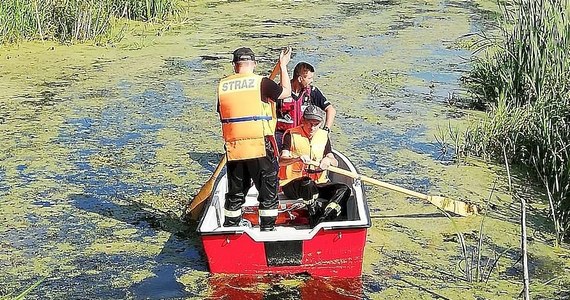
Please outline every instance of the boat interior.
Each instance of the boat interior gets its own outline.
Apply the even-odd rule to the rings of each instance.
[[[363,183],[348,176],[329,172],[328,176],[332,182],[339,182],[344,183],[351,187],[351,195],[348,200],[346,212],[342,212],[340,216],[333,220],[319,223],[310,227],[308,210],[301,199],[288,199],[281,191],[278,195],[279,199],[279,211],[275,231],[260,231],[259,226],[257,191],[254,186],[250,189],[246,198],[246,203],[242,206],[243,220],[241,226],[229,227],[223,227],[224,217],[223,211],[225,195],[227,187],[227,180],[225,174],[218,179],[214,193],[205,209],[204,213],[198,227],[198,232],[203,235],[220,234],[235,234],[246,233],[253,239],[257,241],[304,240],[310,239],[321,230],[356,228],[370,227],[370,219],[364,191]],[[339,167],[356,173],[356,169],[345,156],[336,151],[334,153],[339,163]]]

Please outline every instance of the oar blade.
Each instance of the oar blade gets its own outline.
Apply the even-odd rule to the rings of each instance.
[[[191,220],[195,220],[199,219],[203,206],[206,201],[210,196],[212,194],[214,185],[214,181],[207,181],[203,186],[197,195],[191,200],[190,205],[185,212],[186,218]]]
[[[465,216],[478,215],[478,208],[476,205],[459,201],[454,200],[449,198],[438,196],[427,196],[427,200],[441,209],[450,212],[454,213],[458,215]]]
[[[199,219],[205,202],[212,194],[215,184],[217,178],[221,172],[226,163],[226,156],[223,156],[210,178],[203,184],[199,191],[192,200],[188,202],[183,211],[181,218],[183,220],[197,220]]]

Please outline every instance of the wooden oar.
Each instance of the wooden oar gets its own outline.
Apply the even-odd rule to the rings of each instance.
[[[205,200],[209,198],[212,193],[215,181],[221,172],[226,163],[227,159],[225,153],[210,177],[203,185],[200,190],[195,196],[187,205],[182,217],[184,219],[197,220],[199,217],[199,213]]]
[[[227,161],[226,155],[224,155],[218,164],[212,175],[210,177],[203,185],[200,190],[196,195],[186,206],[184,210],[181,218],[184,220],[197,220],[199,217],[202,210],[203,204],[211,195],[213,191],[215,181],[221,172]],[[280,70],[280,65],[279,61],[278,61],[269,77],[272,81],[276,77]],[[289,47],[287,51],[290,51]]]
[[[443,210],[452,212],[458,215],[465,216],[475,215],[478,214],[478,208],[476,205],[467,203],[457,200],[450,199],[445,197],[427,195],[413,191],[388,183],[384,182],[333,166],[330,166],[327,170],[340,174],[379,186],[385,188],[412,196],[418,198],[426,200]],[[311,164],[318,166],[318,162],[311,162]]]

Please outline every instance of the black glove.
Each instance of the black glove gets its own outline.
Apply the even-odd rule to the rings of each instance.
[[[310,216],[315,216],[318,212],[318,206],[316,202],[316,201],[313,200],[310,204],[307,204],[307,206],[308,212]]]
[[[341,206],[334,202],[330,202],[326,207],[323,214],[318,221],[319,223],[327,219],[333,219],[340,215]]]

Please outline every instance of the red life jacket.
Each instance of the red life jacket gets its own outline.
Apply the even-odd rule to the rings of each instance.
[[[280,116],[277,120],[276,130],[281,131],[285,131],[292,128],[300,125],[303,113],[303,107],[302,109],[303,100],[306,95],[310,97],[311,87],[307,87],[301,91],[300,96],[296,99],[289,97],[281,101]]]

